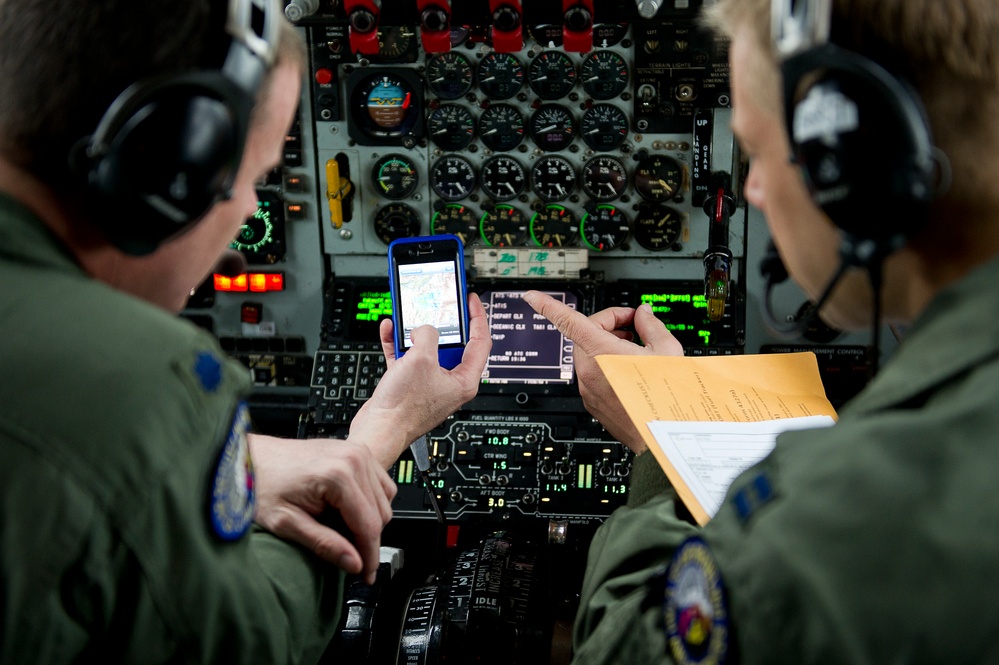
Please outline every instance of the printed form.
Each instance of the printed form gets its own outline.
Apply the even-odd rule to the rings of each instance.
[[[824,392],[814,353],[805,353],[720,356],[690,356],[605,355],[595,358],[626,411],[677,492],[699,524],[705,524],[716,511],[734,477],[772,451],[777,434],[789,428],[803,429],[833,424],[836,415]]]

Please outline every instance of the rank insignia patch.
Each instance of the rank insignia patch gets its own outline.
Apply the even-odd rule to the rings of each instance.
[[[702,539],[695,537],[685,541],[676,552],[666,574],[663,601],[665,630],[668,648],[677,665],[720,665],[726,662],[730,633],[722,579],[716,563],[707,545]]]
[[[248,445],[247,434],[250,428],[249,412],[246,404],[241,402],[236,410],[230,431],[218,459],[211,490],[210,503],[210,521],[216,533],[224,540],[236,540],[245,534],[253,521],[255,505],[254,476]]]

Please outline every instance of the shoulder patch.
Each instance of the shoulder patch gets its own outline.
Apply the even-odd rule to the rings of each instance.
[[[721,665],[728,661],[730,634],[726,599],[720,572],[713,556],[706,543],[697,536],[686,540],[677,550],[666,572],[663,598],[664,620],[668,648],[673,659],[679,665]]]
[[[247,434],[250,428],[249,412],[246,403],[241,401],[235,412],[230,430],[217,461],[210,493],[210,523],[217,535],[227,541],[238,539],[246,533],[253,521],[255,506],[254,473],[248,445]]]
[[[208,392],[214,392],[220,384],[222,379],[222,365],[218,358],[210,352],[203,351],[197,354],[194,365],[194,373],[198,378],[203,388]]]

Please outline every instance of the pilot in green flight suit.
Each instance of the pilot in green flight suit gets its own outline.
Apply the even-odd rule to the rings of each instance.
[[[439,366],[436,331],[424,326],[412,332],[414,345],[399,362],[390,356],[391,322],[380,329],[389,367],[344,440],[289,441],[250,432],[248,370],[225,358],[212,336],[176,316],[257,206],[256,184],[279,164],[300,96],[304,49],[277,0],[95,0],[0,3],[0,262],[0,613],[0,663],[309,663],[318,660],[337,627],[344,571],[374,582],[382,529],[390,518],[395,485],[385,471],[408,445],[473,397],[491,346],[484,311],[477,298],[470,298],[470,339],[462,364],[449,372]],[[346,529],[337,533],[318,519],[327,511],[338,510]],[[204,207],[185,207],[188,193],[205,186],[209,179]]]
[[[886,257],[852,255],[858,265],[883,270],[883,320],[911,325],[898,351],[830,428],[782,434],[773,453],[735,479],[719,512],[701,529],[678,517],[676,500],[651,453],[636,458],[629,503],[604,522],[592,543],[574,634],[574,663],[999,663],[999,614],[993,611],[997,589],[992,569],[999,558],[999,509],[994,478],[999,459],[999,190],[999,133],[994,130],[999,93],[999,3],[970,0],[833,0],[832,42],[908,73],[926,108],[932,145],[928,186],[906,190],[923,204],[893,210],[894,215],[870,215],[879,202],[869,198],[847,218],[832,219],[812,201],[798,165],[811,166],[798,152],[794,162],[781,99],[779,67],[771,51],[770,0],[721,0],[706,10],[711,24],[731,38],[732,128],[751,164],[744,186],[745,199],[762,211],[791,277],[815,300],[836,279],[842,238],[875,238],[878,225],[902,225],[878,239]],[[918,102],[894,100],[899,86],[864,87],[847,78],[856,71],[839,60],[822,62],[804,79],[826,110],[794,125],[798,145],[816,140],[827,158],[818,174],[834,180],[844,163],[875,179],[886,197],[892,182],[906,182],[921,165],[908,157],[906,140],[890,142],[870,131],[846,149],[861,150],[852,163],[832,152],[839,142],[849,143],[872,109],[918,109]],[[598,354],[678,354],[682,350],[648,308],[604,310],[588,318],[537,292],[525,298],[576,342],[575,361],[584,403],[608,430],[639,453],[644,445],[593,359]],[[819,311],[827,323],[845,329],[869,329],[874,319],[868,271],[847,269]],[[919,134],[920,113],[901,114],[898,123],[865,126]],[[611,332],[632,326],[645,344],[641,347]],[[795,2],[822,17],[822,2]],[[822,78],[833,65],[839,88]],[[886,144],[907,157],[893,160]]]

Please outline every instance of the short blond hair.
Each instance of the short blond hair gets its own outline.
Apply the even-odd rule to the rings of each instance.
[[[999,194],[993,184],[999,175],[999,0],[833,0],[833,42],[842,47],[881,60],[871,52],[891,53],[895,66],[901,68],[924,102],[937,146],[949,157],[953,171],[952,199],[979,207],[999,204]],[[765,108],[776,110],[782,107],[777,60],[771,40],[771,0],[719,0],[703,10],[703,21],[715,31],[730,38],[748,28],[760,54],[749,68],[753,98]]]

